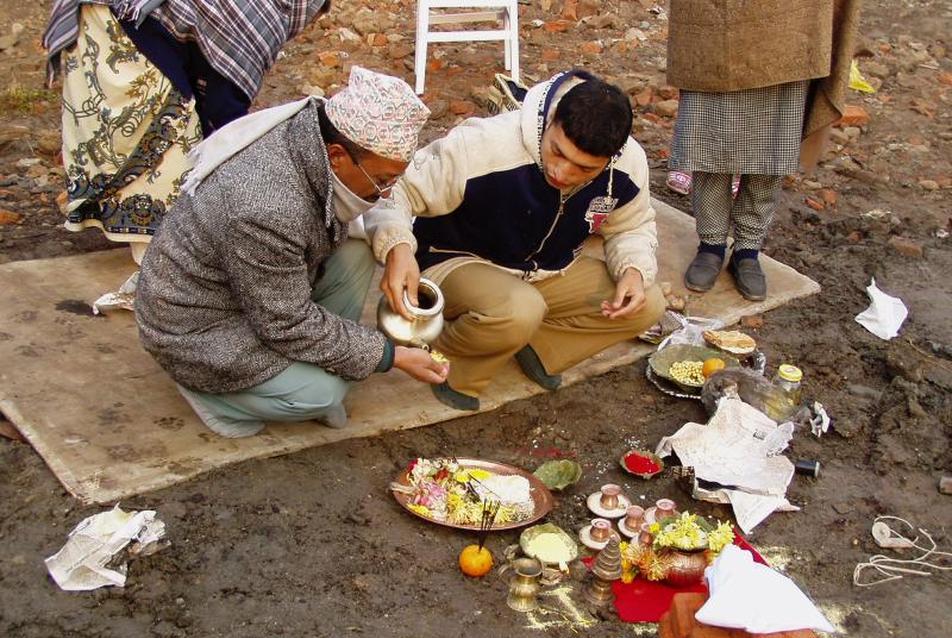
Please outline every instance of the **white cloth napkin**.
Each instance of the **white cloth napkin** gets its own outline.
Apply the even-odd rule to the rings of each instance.
[[[797,585],[787,577],[764,565],[754,562],[750,552],[729,544],[705,571],[711,598],[695,614],[696,621],[713,626],[743,630],[755,634],[761,634],[808,629],[832,633],[837,631]]]

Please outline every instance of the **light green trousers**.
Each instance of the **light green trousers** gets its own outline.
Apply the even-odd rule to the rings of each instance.
[[[198,392],[179,386],[179,390],[207,426],[220,435],[233,438],[253,435],[263,429],[265,421],[287,421],[292,422],[317,420],[333,427],[343,427],[346,423],[346,414],[342,402],[350,386],[349,382],[312,364],[294,361],[288,368],[269,380],[240,392],[217,394]],[[369,247],[364,241],[350,239],[327,260],[325,272],[312,291],[312,299],[330,312],[355,321],[359,320],[375,268],[375,263]]]

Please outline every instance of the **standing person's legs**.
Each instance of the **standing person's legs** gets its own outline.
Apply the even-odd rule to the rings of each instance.
[[[478,409],[478,397],[496,374],[514,354],[526,345],[541,323],[546,312],[546,305],[542,296],[532,285],[491,265],[480,263],[473,263],[456,268],[440,284],[445,300],[444,315],[448,320],[434,347],[450,359],[450,370],[446,385],[434,387],[440,400],[460,409]]]
[[[783,176],[747,174],[742,176],[742,187],[731,211],[731,217],[734,233],[734,241],[733,254],[736,255],[739,250],[751,250],[757,252],[761,249],[774,214],[782,184]]]
[[[194,391],[179,387],[180,391],[207,426],[221,436],[240,437],[253,435],[263,429],[265,421],[298,421],[319,420],[332,427],[346,426],[346,412],[341,404],[351,384],[313,364],[295,362],[271,379],[240,392],[215,394]],[[355,321],[359,319],[375,268],[371,251],[364,241],[348,240],[328,259],[323,277],[315,284],[312,299],[329,311]]]
[[[544,280],[534,284],[545,300],[548,310],[540,327],[530,339],[529,344],[537,355],[547,373],[557,374],[617,343],[635,337],[657,323],[664,311],[665,301],[659,287],[655,285],[646,289],[646,304],[635,315],[625,318],[609,319],[601,314],[601,301],[613,299],[615,292],[615,283],[611,278],[603,261],[589,257],[581,257],[561,276]]]
[[[742,177],[742,186],[731,212],[731,218],[734,229],[734,245],[729,269],[734,277],[739,292],[747,299],[757,301],[766,298],[766,280],[759,263],[758,257],[774,213],[782,182],[782,176],[747,174]]]
[[[702,292],[710,290],[720,272],[726,251],[726,245],[731,223],[731,210],[734,203],[731,190],[732,175],[727,173],[715,173],[693,172],[692,203],[700,243],[697,254],[685,273],[685,284],[691,290]]]

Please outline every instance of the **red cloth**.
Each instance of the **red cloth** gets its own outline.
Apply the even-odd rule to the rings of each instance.
[[[619,580],[613,583],[613,591],[615,595],[614,607],[621,621],[632,623],[645,622],[659,622],[663,614],[670,608],[674,595],[680,593],[700,593],[707,594],[708,590],[703,580],[696,585],[683,587],[675,587],[659,581],[650,581],[638,577],[627,585]],[[767,565],[765,560],[736,530],[734,544],[750,552],[756,562]],[[585,563],[590,567],[593,559],[585,559]]]

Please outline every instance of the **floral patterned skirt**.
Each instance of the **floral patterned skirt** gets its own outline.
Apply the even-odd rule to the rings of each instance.
[[[63,154],[67,180],[66,228],[75,231],[98,226],[110,240],[128,242],[147,242],[157,229],[164,215],[178,197],[181,185],[190,165],[185,155],[201,141],[201,128],[193,100],[185,100],[165,76],[139,52],[106,6],[85,3],[81,7],[80,32],[76,45],[64,53],[63,106]]]

